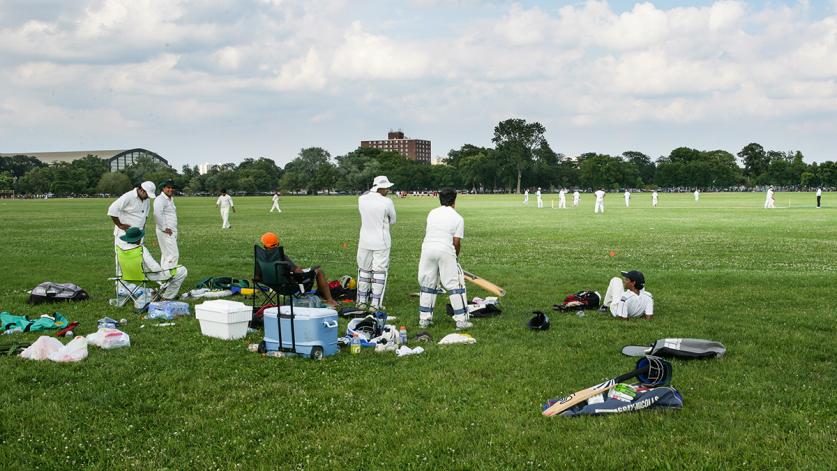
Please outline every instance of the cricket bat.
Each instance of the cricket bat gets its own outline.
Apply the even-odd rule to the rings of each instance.
[[[616,377],[591,387],[580,391],[560,399],[551,405],[541,413],[545,416],[552,416],[557,415],[566,410],[589,399],[595,395],[607,392],[617,384],[641,374],[646,373],[649,369],[649,364],[632,371]]]
[[[504,297],[506,293],[504,289],[491,282],[480,277],[470,272],[463,270],[464,279],[500,297]]]

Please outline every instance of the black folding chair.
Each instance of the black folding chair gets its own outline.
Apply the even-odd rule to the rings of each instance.
[[[254,314],[266,307],[276,306],[279,338],[279,351],[296,352],[294,318],[293,296],[305,292],[304,284],[306,280],[307,274],[297,274],[293,272],[293,265],[285,259],[284,250],[281,246],[274,249],[266,249],[258,245],[254,245],[254,266],[253,283],[254,287],[253,310]],[[291,348],[283,347],[281,318],[289,319],[291,327]],[[281,300],[290,306],[290,314],[281,314]]]

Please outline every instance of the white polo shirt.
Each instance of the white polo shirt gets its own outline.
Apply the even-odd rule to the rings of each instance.
[[[163,193],[156,198],[154,202],[154,213],[157,229],[164,232],[166,228],[176,232],[178,223],[177,218],[176,207],[172,198]]]
[[[453,207],[447,206],[441,206],[429,212],[427,219],[426,232],[422,248],[436,248],[448,251],[455,256],[456,253],[453,244],[453,237],[464,238],[464,220]]]
[[[626,290],[618,301],[612,303],[610,307],[611,312],[614,317],[628,318],[639,317],[644,315],[653,316],[653,298],[651,294],[643,289],[637,294],[630,290]]]
[[[108,207],[107,216],[117,217],[121,223],[126,224],[131,227],[136,227],[144,229],[149,209],[149,199],[140,200],[136,188],[123,194]],[[113,233],[115,237],[119,237],[125,234],[125,231],[114,225],[114,229]]]
[[[228,193],[227,195],[222,195],[217,199],[216,204],[217,205],[222,209],[228,209],[234,206],[233,202],[231,197],[230,197]]]
[[[389,249],[391,246],[390,225],[395,224],[396,214],[392,200],[375,191],[370,191],[358,197],[358,207],[361,218],[361,225],[358,248],[369,250],[378,250]]]
[[[822,191],[819,187],[816,193],[816,196],[820,196],[822,195]]]
[[[597,190],[596,192],[595,190],[596,201],[602,201],[604,197],[605,193],[603,190]]]

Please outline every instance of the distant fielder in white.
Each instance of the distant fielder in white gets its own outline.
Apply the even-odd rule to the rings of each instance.
[[[559,192],[559,208],[566,209],[566,195],[567,191],[566,190],[562,188]]]
[[[818,188],[816,194],[817,208],[821,208],[821,204],[822,190],[821,188]]]
[[[528,204],[529,198],[529,191],[527,187],[524,192],[524,199],[523,203],[526,204]]]
[[[274,193],[272,197],[272,206],[269,212],[272,213],[274,210],[280,213],[282,212],[279,206],[279,202],[280,196],[278,191],[274,191]]]
[[[575,190],[573,193],[573,207],[578,207],[579,203],[580,203],[580,194],[578,190]]]
[[[652,193],[652,207],[656,208],[658,203],[658,193],[655,189]]]
[[[694,192],[694,198],[695,202],[699,202],[700,196],[700,191],[701,190],[697,189]]]
[[[466,329],[473,326],[468,320],[466,291],[463,272],[457,260],[461,249],[461,241],[464,236],[464,220],[455,209],[456,192],[451,189],[444,189],[439,192],[441,206],[431,211],[427,216],[426,233],[422,246],[418,274],[418,279],[420,286],[419,326],[425,329],[432,324],[438,284],[442,285],[448,293],[457,329]]]
[[[386,176],[378,176],[374,178],[372,188],[358,198],[358,207],[361,218],[361,225],[357,255],[358,272],[357,295],[356,303],[359,307],[369,305],[376,310],[382,306],[386,285],[391,245],[390,226],[396,223],[396,214],[393,201],[386,196],[393,185]],[[368,303],[371,291],[371,304]]]
[[[605,191],[602,189],[595,191],[595,195],[596,201],[595,199],[594,213],[604,212],[604,203]]]
[[[222,220],[222,229],[227,229],[231,227],[229,223],[229,213],[231,208],[234,213],[236,211],[234,205],[232,198],[228,195],[226,189],[222,189],[219,197],[216,202],[216,206],[220,209]]]
[[[537,208],[543,208],[543,202],[542,197],[541,188],[539,187],[536,192],[537,206]]]
[[[629,209],[630,205],[630,202],[631,194],[629,190],[627,188],[624,193],[625,204]]]
[[[640,318],[651,319],[653,315],[653,299],[652,294],[644,290],[645,281],[644,276],[640,271],[621,271],[622,279],[615,277],[610,280],[600,311],[605,313],[609,310],[612,316],[626,320],[630,318]]]
[[[767,191],[764,206],[765,209],[771,209],[775,208],[775,195],[774,190],[772,186],[770,186]]]
[[[161,250],[161,255],[160,264],[163,270],[177,267],[179,260],[179,251],[177,242],[178,236],[178,224],[176,208],[173,198],[175,188],[173,180],[168,180],[161,183],[161,194],[154,200],[153,209],[156,225],[156,233],[158,244]]]

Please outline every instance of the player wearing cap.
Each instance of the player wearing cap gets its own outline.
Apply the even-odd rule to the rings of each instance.
[[[563,188],[559,191],[559,208],[566,209],[566,196],[567,190]]]
[[[396,223],[396,214],[392,200],[386,196],[393,185],[386,176],[378,176],[374,179],[372,188],[358,198],[358,207],[361,218],[361,225],[357,255],[358,272],[357,295],[356,302],[358,306],[369,305],[376,310],[382,306],[386,285],[391,245],[390,226]],[[371,304],[369,302],[371,292]]]
[[[644,289],[645,282],[644,275],[637,270],[620,272],[623,278],[614,277],[610,281],[600,311],[605,312],[610,311],[613,317],[621,318],[625,320],[644,316],[646,320],[653,317],[653,296]]]
[[[127,248],[127,244],[121,238],[130,227],[144,228],[149,210],[149,203],[148,199],[154,199],[156,190],[155,184],[149,181],[145,181],[140,185],[122,195],[109,206],[107,213],[115,226],[113,231],[114,237],[114,245],[123,249]],[[119,272],[118,260],[116,264],[118,276]]]
[[[594,214],[599,212],[604,213],[604,202],[605,192],[602,188],[594,192],[596,198],[595,203],[594,210]]]
[[[216,207],[220,208],[220,212],[222,217],[222,229],[227,229],[231,227],[229,223],[229,213],[231,208],[234,213],[236,211],[234,205],[232,198],[228,195],[226,189],[222,189],[219,197],[216,202]]]
[[[174,190],[174,183],[171,179],[160,183],[161,193],[154,201],[154,214],[156,225],[156,235],[161,251],[161,256],[160,265],[165,269],[173,268],[178,265],[179,257],[179,251],[177,243],[178,233],[178,222],[176,208],[173,200]]]
[[[468,320],[466,293],[463,273],[457,259],[461,249],[461,241],[464,236],[464,220],[455,209],[456,192],[452,189],[444,189],[439,192],[441,206],[429,212],[427,219],[426,233],[422,246],[418,274],[420,289],[419,324],[421,328],[427,328],[433,322],[433,314],[437,293],[437,287],[440,283],[447,290],[457,329],[465,329],[473,326]]]

